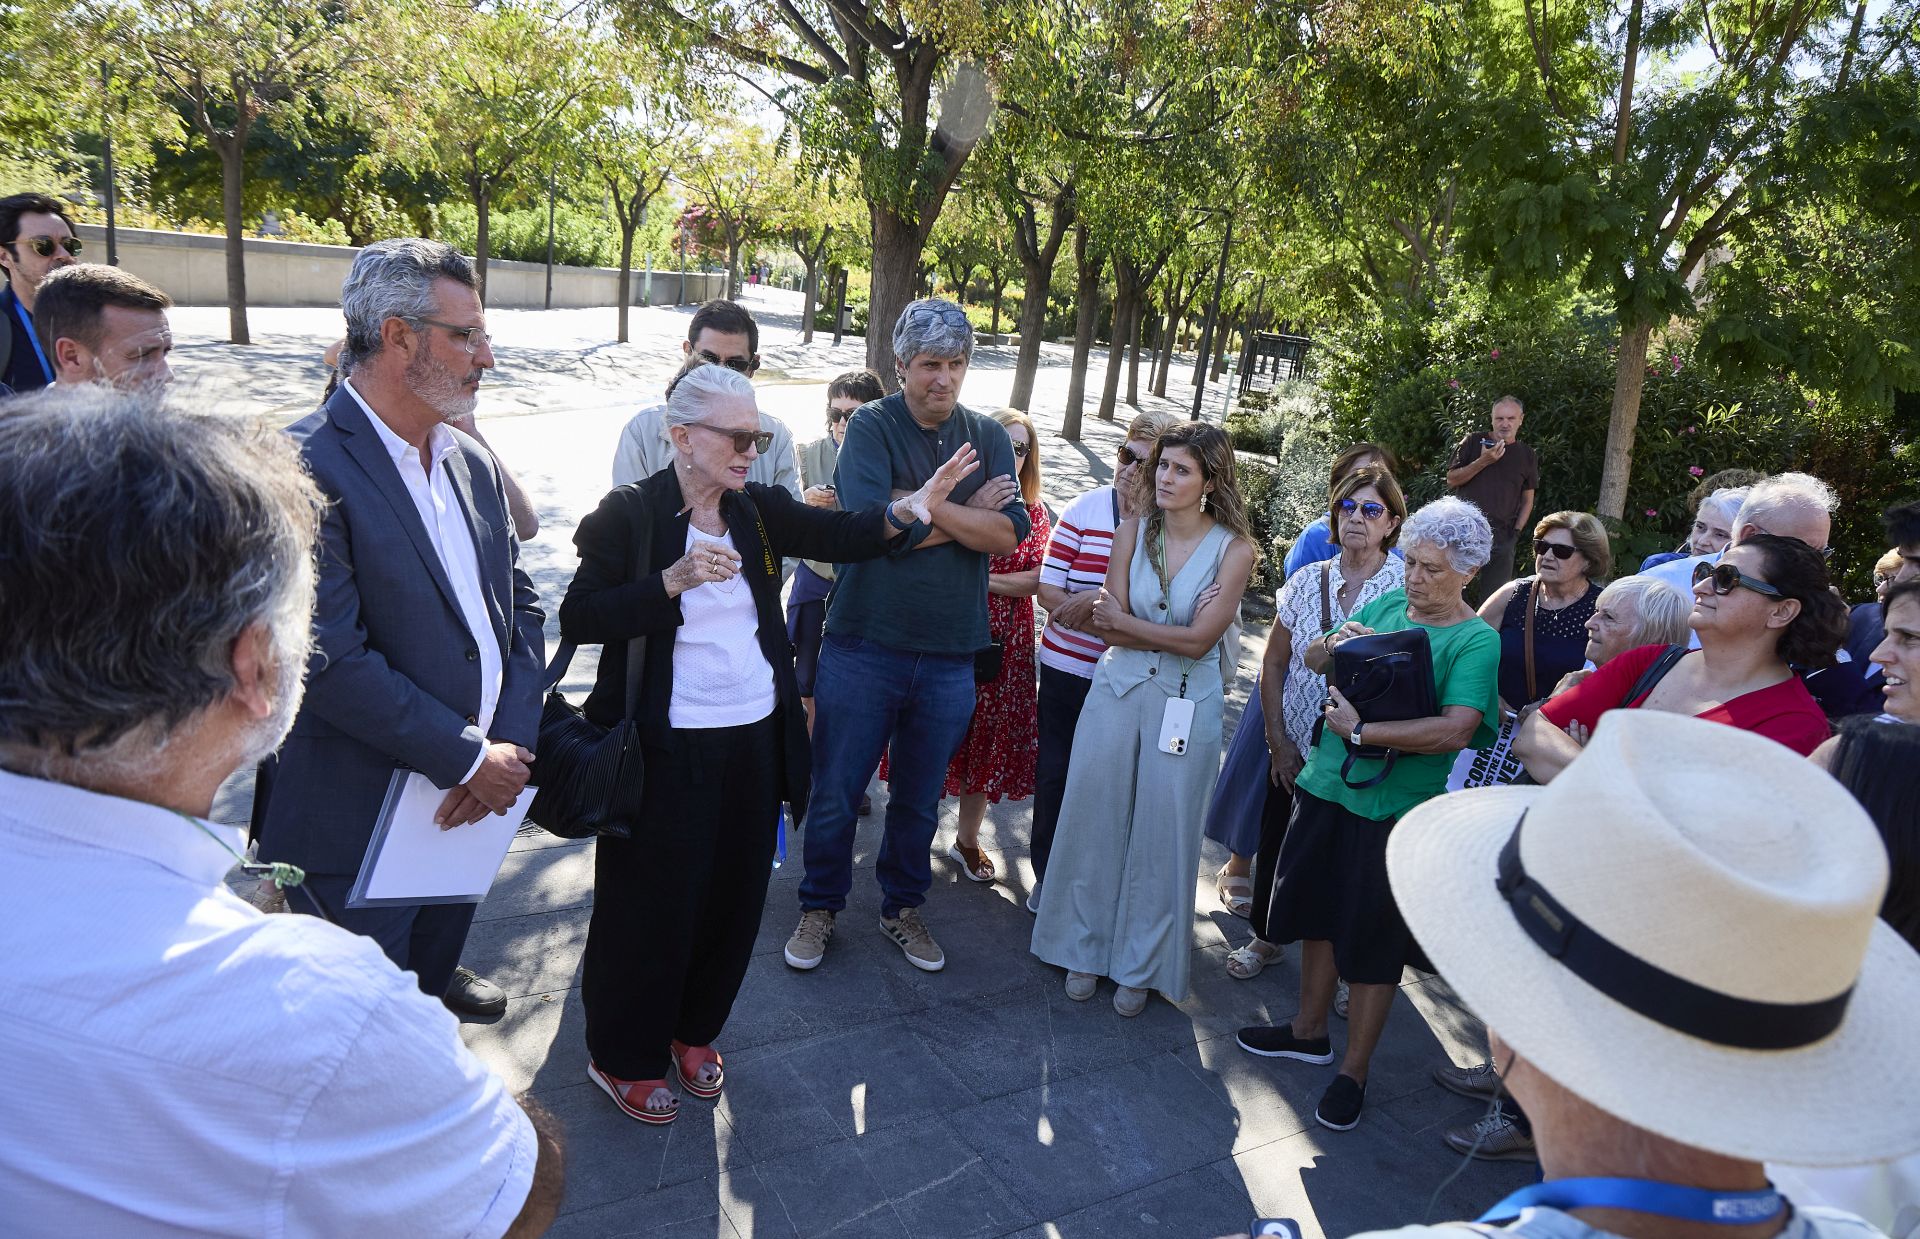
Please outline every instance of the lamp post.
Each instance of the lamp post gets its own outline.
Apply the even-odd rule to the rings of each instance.
[[[1204,390],[1212,355],[1214,334],[1216,330],[1226,271],[1231,252],[1233,225],[1233,217],[1228,215],[1225,226],[1220,261],[1206,321],[1203,328],[1194,378],[1194,396],[1190,420],[1200,421]]]

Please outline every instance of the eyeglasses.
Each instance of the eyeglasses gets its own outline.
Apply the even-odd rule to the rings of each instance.
[[[1735,565],[1724,562],[1716,565],[1703,562],[1695,566],[1692,577],[1695,586],[1704,581],[1711,580],[1713,592],[1719,596],[1725,596],[1736,588],[1744,588],[1768,597],[1781,598],[1787,597],[1781,590],[1765,582],[1746,575]]]
[[[742,374],[752,374],[757,367],[756,361],[749,357],[730,356],[722,358],[708,350],[702,349],[696,354],[709,364],[719,365]]]
[[[486,333],[482,326],[462,326],[427,317],[419,317],[408,320],[442,328],[461,340],[466,351],[470,354],[476,353],[483,343],[490,348],[492,343],[492,337]]]
[[[29,238],[19,238],[15,244],[24,243],[37,255],[43,258],[53,257],[57,248],[64,249],[69,256],[76,256],[81,253],[84,245],[80,237],[72,236],[57,238],[45,235],[37,235]]]
[[[1030,447],[1027,443],[1020,441],[1013,441],[1011,445],[1014,453],[1017,457],[1024,458],[1029,455]]]
[[[1574,545],[1553,543],[1541,538],[1534,541],[1534,550],[1537,560],[1550,556],[1562,561],[1570,560],[1579,551]]]
[[[1369,521],[1381,519],[1388,511],[1384,504],[1374,501],[1357,501],[1351,498],[1343,498],[1335,505],[1343,515],[1352,515],[1357,511],[1363,518]]]
[[[769,449],[774,437],[773,433],[761,431],[739,431],[696,421],[684,424],[695,426],[730,438],[735,452],[744,455],[750,447],[759,452],[764,453]]]
[[[1118,451],[1121,461],[1121,466],[1125,467],[1129,465],[1144,465],[1149,458],[1138,453],[1127,444],[1122,444]]]

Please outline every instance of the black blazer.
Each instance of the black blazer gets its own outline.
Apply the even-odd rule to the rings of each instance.
[[[679,600],[667,594],[662,574],[684,556],[689,518],[676,474],[670,466],[639,482],[614,488],[579,525],[574,538],[581,562],[558,611],[563,641],[603,645],[594,688],[582,708],[589,719],[606,727],[618,721],[623,711],[628,639],[649,636],[637,711],[644,745],[677,754],[680,741],[669,723],[675,630],[684,622]],[[782,741],[782,788],[797,821],[804,816],[810,789],[811,752],[781,602],[780,560],[793,557],[846,563],[885,555],[893,532],[881,507],[845,512],[808,507],[783,488],[748,482],[744,489],[723,494],[720,511],[739,554],[757,611],[759,645],[774,673]],[[635,505],[645,505],[652,518],[651,545],[643,574],[635,580],[633,537]]]

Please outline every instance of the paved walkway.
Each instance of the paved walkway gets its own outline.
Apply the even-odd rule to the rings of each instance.
[[[721,1046],[729,1065],[727,1092],[717,1106],[688,1097],[674,1125],[652,1129],[621,1116],[586,1078],[578,975],[592,899],[591,846],[536,834],[518,841],[477,920],[464,959],[505,987],[512,1000],[504,1017],[462,1027],[475,1051],[562,1117],[569,1130],[569,1187],[558,1236],[1163,1236],[1198,1239],[1242,1230],[1254,1215],[1295,1217],[1309,1239],[1416,1221],[1469,1216],[1531,1178],[1530,1165],[1462,1165],[1438,1140],[1441,1128],[1476,1117],[1479,1108],[1432,1085],[1431,1066],[1482,1057],[1481,1030],[1438,979],[1409,975],[1377,1056],[1362,1126],[1342,1135],[1315,1126],[1311,1112],[1333,1069],[1255,1060],[1233,1044],[1236,1027],[1286,1017],[1297,993],[1296,951],[1249,983],[1225,975],[1224,954],[1248,938],[1247,924],[1220,911],[1210,876],[1225,857],[1209,843],[1196,882],[1194,996],[1177,1008],[1157,999],[1133,1021],[1114,1015],[1108,987],[1085,1005],[1064,999],[1060,974],[1028,954],[1029,801],[992,806],[982,839],[1004,878],[983,888],[940,859],[925,915],[950,956],[945,972],[918,973],[877,930],[878,891],[870,876],[887,797],[880,784],[857,839],[855,891],[824,966],[806,975],[785,967],[779,951],[797,916],[798,854],[774,875],[752,967]],[[545,527],[522,552],[551,610],[573,573],[572,525],[603,493],[614,439],[631,408],[655,395],[676,364],[687,311],[635,310],[633,345],[607,345],[612,311],[503,312],[491,316],[503,363],[482,399],[482,430],[535,496]],[[209,407],[290,418],[308,409],[324,381],[317,354],[338,331],[338,315],[318,310],[255,310],[253,349],[218,344],[225,312],[194,308],[174,311],[184,389]],[[763,406],[807,440],[821,432],[825,380],[862,360],[861,343],[798,345],[797,299],[768,289],[748,292],[763,325]],[[1033,402],[1053,504],[1109,479],[1122,428],[1089,416],[1082,444],[1057,438],[1067,351],[1050,346]],[[974,408],[1001,404],[1011,385],[1012,349],[982,349],[964,394]],[[1262,641],[1251,632],[1231,713],[1241,709]],[[1177,371],[1166,408],[1189,408],[1191,360]],[[244,781],[222,798],[220,816],[244,818]],[[593,658],[583,650],[568,685],[590,684]],[[936,852],[951,838],[951,801]]]

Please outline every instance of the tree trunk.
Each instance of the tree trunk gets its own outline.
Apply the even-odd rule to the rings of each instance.
[[[1010,404],[1023,410],[1029,406],[1035,382],[1048,306],[1052,271],[1076,209],[1072,182],[1061,188],[1051,202],[1047,234],[1042,238],[1035,222],[1028,218],[1014,220],[1014,242],[1023,277],[1023,303],[1017,326],[1020,337]]]
[[[229,138],[214,141],[222,165],[222,196],[225,233],[226,278],[230,325],[230,342],[239,345],[250,345],[245,265],[243,204],[246,127],[242,119]]]
[[[631,261],[634,238],[637,230],[637,223],[630,223],[623,213],[619,218],[622,235],[618,291],[617,340],[622,343],[629,342],[629,325]]]
[[[1000,325],[1005,287],[1007,283],[1006,275],[1000,275],[995,277],[992,305],[990,334],[997,337],[1000,333]]]
[[[484,305],[486,299],[488,276],[488,261],[490,249],[490,213],[491,187],[484,179],[476,178],[469,182],[476,210],[476,240],[474,262],[477,290]]]
[[[1161,337],[1152,378],[1152,394],[1164,398],[1175,342],[1191,291],[1187,289],[1185,275],[1183,271],[1177,276],[1173,291],[1168,301],[1165,320],[1162,325]]]
[[[1597,515],[1616,520],[1623,519],[1631,471],[1633,450],[1645,376],[1652,326],[1650,322],[1631,326],[1623,332],[1618,351],[1615,389],[1612,402],[1597,509]]]
[[[867,345],[867,366],[880,376],[887,391],[896,390],[899,384],[891,344],[892,328],[911,299],[920,279],[920,258],[924,239],[917,225],[876,204],[871,209],[873,243]]]
[[[1215,352],[1211,370],[1211,379],[1218,380],[1224,371],[1229,341],[1234,333],[1237,319],[1234,315],[1223,313],[1220,326],[1216,333]]]
[[[1136,302],[1128,335],[1128,363],[1126,404],[1134,408],[1139,409],[1139,380],[1141,335],[1145,327],[1146,303],[1142,300]]]
[[[739,281],[739,260],[744,240],[730,224],[726,229],[726,240],[728,252],[727,276],[724,296],[729,300],[737,300]]]
[[[815,255],[803,258],[805,270],[805,278],[803,286],[803,315],[802,344],[809,344],[813,342],[815,331],[815,318],[818,289],[818,271],[820,258]]]
[[[1138,287],[1138,269],[1133,261],[1123,254],[1117,254],[1114,261],[1116,290],[1112,309],[1109,347],[1098,414],[1102,420],[1113,421],[1119,381],[1122,372],[1129,326],[1132,322]]]
[[[1094,338],[1105,256],[1099,253],[1089,253],[1086,228],[1076,225],[1074,247],[1078,275],[1076,292],[1077,314],[1074,350],[1061,436],[1070,441],[1079,441],[1082,422],[1086,377]]]

